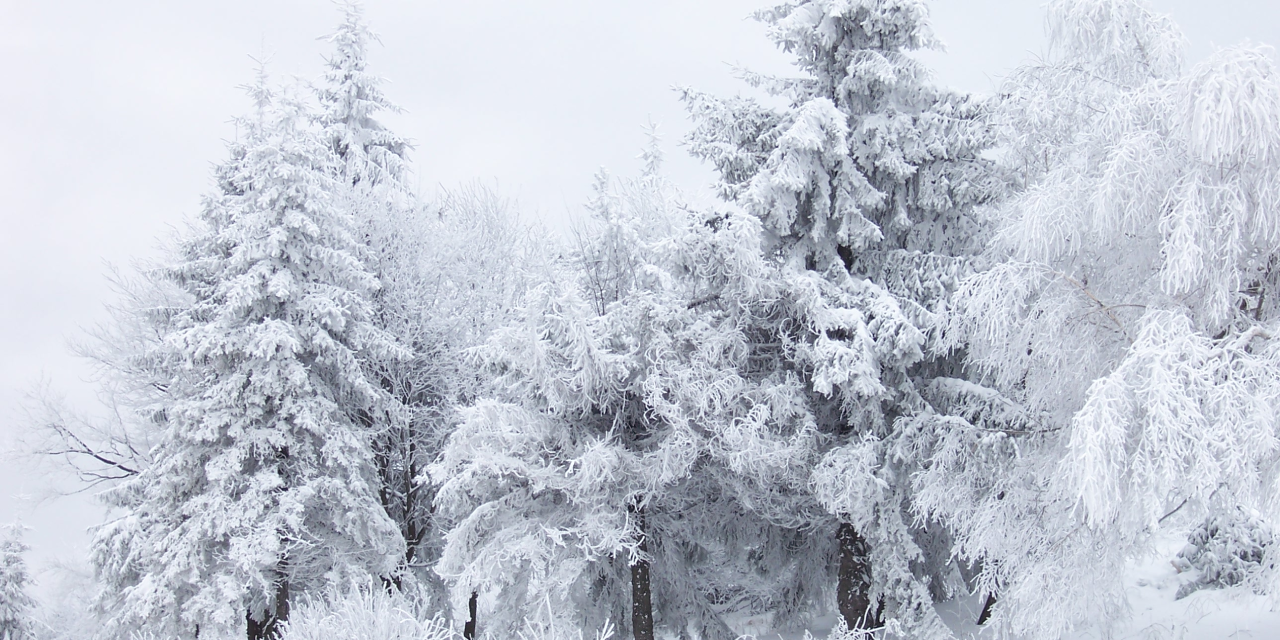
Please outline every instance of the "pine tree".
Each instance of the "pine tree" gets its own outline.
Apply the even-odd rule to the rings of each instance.
[[[996,619],[1015,635],[1056,639],[1085,624],[1117,620],[1126,608],[1119,581],[1125,561],[1149,552],[1160,531],[1198,523],[1208,514],[1242,505],[1274,514],[1277,382],[1274,296],[1280,217],[1276,159],[1280,144],[1280,85],[1275,64],[1264,50],[1226,49],[1188,71],[1182,64],[1182,39],[1171,21],[1140,0],[1059,0],[1049,4],[1050,57],[1020,69],[1005,87],[1001,111],[1007,160],[1025,186],[997,211],[992,269],[967,277],[955,298],[957,331],[984,386],[949,385],[956,410],[933,449],[933,468],[917,477],[922,504],[951,523],[964,554],[984,561],[982,580],[1001,592]]]
[[[847,391],[849,399],[883,392],[879,371],[906,352],[918,352],[923,338],[882,289],[848,278],[837,281],[777,264],[765,254],[759,220],[734,210],[710,213],[687,210],[657,175],[617,183],[602,177],[593,206],[597,223],[577,257],[578,277],[560,280],[531,292],[520,321],[496,332],[483,354],[497,376],[498,397],[470,407],[432,474],[440,485],[438,505],[455,520],[438,569],[453,585],[456,605],[477,590],[489,634],[512,633],[524,616],[554,616],[547,624],[580,629],[623,617],[630,600],[632,634],[647,638],[653,627],[705,638],[734,638],[726,614],[773,615],[777,624],[793,623],[818,612],[834,569],[829,562],[837,524],[810,489],[810,474],[823,452],[810,379],[827,394]],[[879,481],[869,466],[851,482],[873,493]],[[875,308],[874,320],[860,309]]]
[[[419,228],[424,212],[406,183],[408,143],[386,128],[378,119],[383,112],[396,113],[400,110],[381,93],[381,80],[367,71],[367,48],[378,39],[363,20],[363,6],[353,1],[340,4],[344,20],[327,40],[333,46],[321,84],[316,89],[319,104],[318,123],[337,162],[329,170],[337,187],[335,203],[351,216],[361,242],[360,254],[379,281],[379,290],[374,294],[372,320],[378,328],[393,334],[411,353],[393,352],[381,358],[368,354],[362,359],[365,370],[387,393],[381,397],[382,403],[360,414],[361,421],[372,431],[380,501],[388,516],[397,524],[406,543],[405,566],[422,561],[417,557],[429,529],[429,495],[413,483],[423,462],[431,456],[413,416],[436,398],[425,398],[420,386],[408,383],[431,365],[418,354],[422,345],[415,344],[412,323],[422,321],[408,309],[417,301],[413,291],[400,291],[416,277],[421,251],[414,243],[422,241]],[[408,569],[402,566],[395,579],[399,583]]]
[[[262,77],[253,90],[257,116],[239,121],[240,140],[230,145],[231,158],[216,170],[217,191],[206,199],[198,226],[162,274],[188,295],[191,304],[175,311],[163,340],[169,370],[183,372],[168,382],[163,434],[148,468],[108,492],[108,499],[121,513],[97,532],[92,555],[104,588],[101,604],[118,628],[148,628],[181,637],[249,633],[250,638],[270,636],[297,596],[327,586],[389,573],[403,553],[403,541],[378,504],[367,433],[356,423],[357,412],[377,404],[383,392],[364,376],[359,354],[400,348],[370,323],[370,298],[378,284],[360,262],[349,218],[333,205],[332,157],[300,102],[288,96],[273,96]]]
[[[801,78],[773,78],[746,73],[749,83],[789,102],[786,109],[771,109],[749,99],[724,100],[687,90],[683,96],[697,126],[689,139],[694,154],[712,163],[721,172],[721,193],[760,219],[770,239],[770,250],[788,263],[817,273],[842,286],[878,289],[924,338],[918,347],[885,354],[876,386],[852,389],[810,378],[811,400],[831,445],[813,474],[814,493],[840,519],[837,603],[849,627],[874,625],[882,614],[917,633],[946,634],[930,607],[931,595],[943,595],[954,571],[948,565],[950,553],[935,527],[914,527],[909,478],[919,460],[906,455],[916,434],[899,420],[932,409],[920,386],[935,376],[956,375],[959,367],[942,340],[945,328],[940,316],[960,277],[974,268],[969,257],[983,246],[983,227],[972,210],[997,196],[1003,186],[994,167],[980,156],[993,142],[984,102],[927,85],[927,71],[910,53],[938,45],[927,24],[925,7],[919,0],[816,0],[786,3],[757,14],[778,46],[795,56]],[[869,468],[883,487],[868,494],[849,489],[862,486]],[[883,317],[882,309],[863,308],[871,319]]]
[[[381,89],[382,79],[369,73],[367,69],[367,49],[377,38],[364,21],[362,4],[351,0],[340,3],[344,18],[336,32],[326,39],[333,45],[333,53],[326,60],[326,70],[318,95],[321,106],[320,120],[332,152],[339,159],[338,174],[348,185],[371,187],[377,185],[399,187],[406,174],[406,154],[410,147],[409,142],[388,129],[379,119],[379,113],[397,113],[401,110],[385,96]]]
[[[22,540],[23,528],[19,525],[8,525],[0,529],[0,608],[0,638],[7,640],[26,640],[32,637],[33,631],[31,613],[36,604],[28,592],[30,580],[23,554],[30,549]]]

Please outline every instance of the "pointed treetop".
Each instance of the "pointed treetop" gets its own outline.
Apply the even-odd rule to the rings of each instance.
[[[334,46],[333,53],[327,58],[323,84],[318,91],[322,108],[321,123],[326,128],[332,149],[342,161],[341,179],[352,185],[363,183],[369,185],[403,181],[405,154],[411,146],[408,141],[388,130],[377,118],[381,112],[399,113],[401,109],[385,97],[381,89],[382,79],[367,72],[367,50],[370,42],[378,42],[378,38],[364,20],[363,5],[350,0],[339,3],[344,17],[336,32],[324,38]]]
[[[662,138],[657,124],[650,121],[644,128],[648,143],[639,156],[644,162],[642,177],[646,179],[656,179],[660,177],[665,156],[661,146]]]
[[[265,120],[267,112],[275,97],[275,93],[270,86],[270,75],[268,69],[269,57],[255,58],[251,56],[250,59],[256,63],[254,81],[250,84],[240,86],[250,98],[254,106],[254,115],[256,119],[256,125],[261,126]]]
[[[796,57],[795,63],[808,77],[801,80],[783,80],[754,76],[747,80],[773,93],[788,95],[799,102],[815,97],[828,97],[841,107],[892,92],[899,84],[920,82],[927,74],[922,65],[904,53],[922,49],[941,48],[928,23],[928,11],[921,0],[804,0],[799,2],[788,2],[756,13],[755,18],[768,25],[768,36],[777,46]]]

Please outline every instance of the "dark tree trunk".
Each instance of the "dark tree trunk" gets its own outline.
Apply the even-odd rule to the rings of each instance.
[[[247,634],[248,640],[273,640],[279,637],[282,630],[281,626],[289,617],[289,585],[287,580],[281,579],[276,589],[274,608],[263,611],[259,614],[261,620],[256,620],[251,610],[247,615]]]
[[[866,629],[880,626],[878,606],[875,610],[870,599],[871,577],[869,562],[869,546],[866,541],[851,524],[841,523],[837,531],[840,555],[838,573],[837,602],[840,613],[849,629]]]
[[[474,640],[476,635],[477,623],[477,606],[478,592],[473,592],[470,597],[468,606],[469,610],[469,619],[464,625],[463,636],[465,640]]]
[[[632,599],[632,627],[634,640],[654,640],[653,615],[651,601],[650,572],[650,563],[645,555],[648,549],[645,516],[643,509],[633,506],[630,510],[635,514],[640,532],[639,548],[641,555],[639,559],[631,565]]]
[[[251,611],[246,613],[247,631],[247,636],[248,640],[265,640],[265,619],[267,616],[265,611],[260,614],[264,621],[255,620],[253,612]]]
[[[993,608],[997,601],[994,593],[988,594],[983,607],[977,620],[976,625],[984,625],[990,618]]]

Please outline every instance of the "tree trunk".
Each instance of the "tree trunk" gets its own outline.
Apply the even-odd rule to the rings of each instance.
[[[639,548],[641,555],[631,566],[632,598],[632,627],[634,640],[654,640],[654,635],[650,580],[650,563],[645,555],[648,551],[645,517],[643,509],[634,506],[629,509],[635,514],[640,532],[640,541]]]
[[[247,634],[248,640],[265,640],[265,632],[264,632],[266,613],[265,611],[260,614],[264,619],[264,621],[255,620],[252,610],[246,612]]]
[[[477,619],[477,606],[478,592],[473,592],[470,597],[468,606],[469,610],[469,619],[464,625],[463,636],[465,640],[474,640],[476,635]]]
[[[252,610],[247,613],[247,634],[248,640],[273,640],[279,637],[281,630],[280,626],[289,618],[289,595],[290,591],[287,579],[281,578],[276,590],[274,608],[260,612],[261,620],[255,620]]]
[[[869,562],[869,547],[866,541],[851,524],[841,523],[837,531],[840,554],[837,591],[837,602],[840,613],[849,629],[866,629],[880,626],[878,609],[873,609],[873,604],[870,599],[871,577]]]
[[[993,608],[996,603],[996,598],[993,592],[988,594],[983,607],[976,622],[977,625],[984,625],[989,620]]]
[[[981,570],[981,561],[966,562],[962,561],[957,564],[961,576],[970,593],[976,594],[978,582],[978,576]],[[990,592],[985,599],[979,615],[976,620],[976,624],[980,626],[986,623],[989,619],[997,599],[994,592]]]

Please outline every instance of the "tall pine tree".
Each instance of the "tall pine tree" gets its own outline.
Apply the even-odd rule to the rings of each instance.
[[[513,205],[486,187],[471,185],[444,192],[432,201],[425,201],[410,188],[409,142],[388,128],[382,119],[401,110],[384,95],[381,79],[368,70],[368,51],[378,40],[365,21],[360,3],[342,2],[343,21],[327,40],[333,48],[317,93],[322,134],[339,162],[332,166],[339,204],[353,216],[365,260],[381,284],[373,299],[373,322],[407,348],[407,353],[367,354],[362,358],[368,374],[387,392],[381,404],[360,415],[373,431],[380,500],[406,541],[405,557],[394,580],[401,585],[411,575],[437,593],[428,598],[443,605],[437,575],[426,569],[437,561],[442,539],[434,515],[435,486],[424,479],[426,466],[438,455],[444,440],[457,424],[457,407],[474,399],[485,379],[464,353],[481,343],[493,327],[507,319],[526,288],[527,267],[538,261],[525,227],[518,221]]]
[[[371,187],[379,185],[393,189],[402,188],[407,169],[405,156],[410,147],[409,142],[388,129],[379,119],[381,113],[396,113],[401,110],[385,96],[381,89],[382,79],[368,72],[367,54],[370,45],[378,40],[364,20],[362,4],[350,0],[340,4],[343,19],[337,30],[326,39],[334,49],[326,61],[323,82],[317,91],[321,107],[319,118],[328,145],[339,160],[336,173],[347,185]]]
[[[993,142],[983,103],[927,84],[927,71],[911,52],[937,46],[920,0],[806,0],[783,4],[756,14],[768,27],[769,38],[795,58],[801,78],[775,78],[746,73],[749,83],[789,102],[785,109],[773,109],[746,98],[726,100],[687,90],[684,99],[697,125],[689,140],[694,154],[712,163],[721,174],[720,192],[761,220],[772,250],[784,261],[840,283],[850,279],[887,293],[924,338],[917,348],[883,354],[878,385],[856,388],[810,379],[811,401],[830,446],[811,478],[816,496],[842,521],[835,534],[839,544],[837,603],[848,626],[870,626],[883,616],[920,633],[944,635],[929,603],[953,577],[944,533],[913,525],[909,478],[917,461],[907,454],[914,435],[899,419],[932,410],[922,382],[959,371],[941,340],[945,327],[940,314],[960,277],[973,268],[969,256],[982,246],[982,228],[972,208],[994,198],[1002,186],[991,164],[980,156]],[[862,310],[876,327],[885,310],[870,307]]]
[[[92,556],[104,586],[101,604],[118,627],[151,629],[178,637],[269,636],[287,615],[292,599],[327,585],[389,573],[403,553],[403,542],[378,503],[368,435],[356,420],[358,412],[378,404],[384,393],[365,376],[359,354],[400,349],[369,320],[376,280],[361,263],[349,216],[334,205],[333,155],[301,103],[290,97],[272,95],[262,77],[253,90],[257,115],[239,121],[240,139],[230,145],[230,159],[216,169],[217,191],[206,199],[197,228],[162,274],[190,297],[165,327],[162,355],[179,374],[167,383],[167,402],[157,417],[165,428],[149,467],[106,494],[120,514],[97,532]]]

